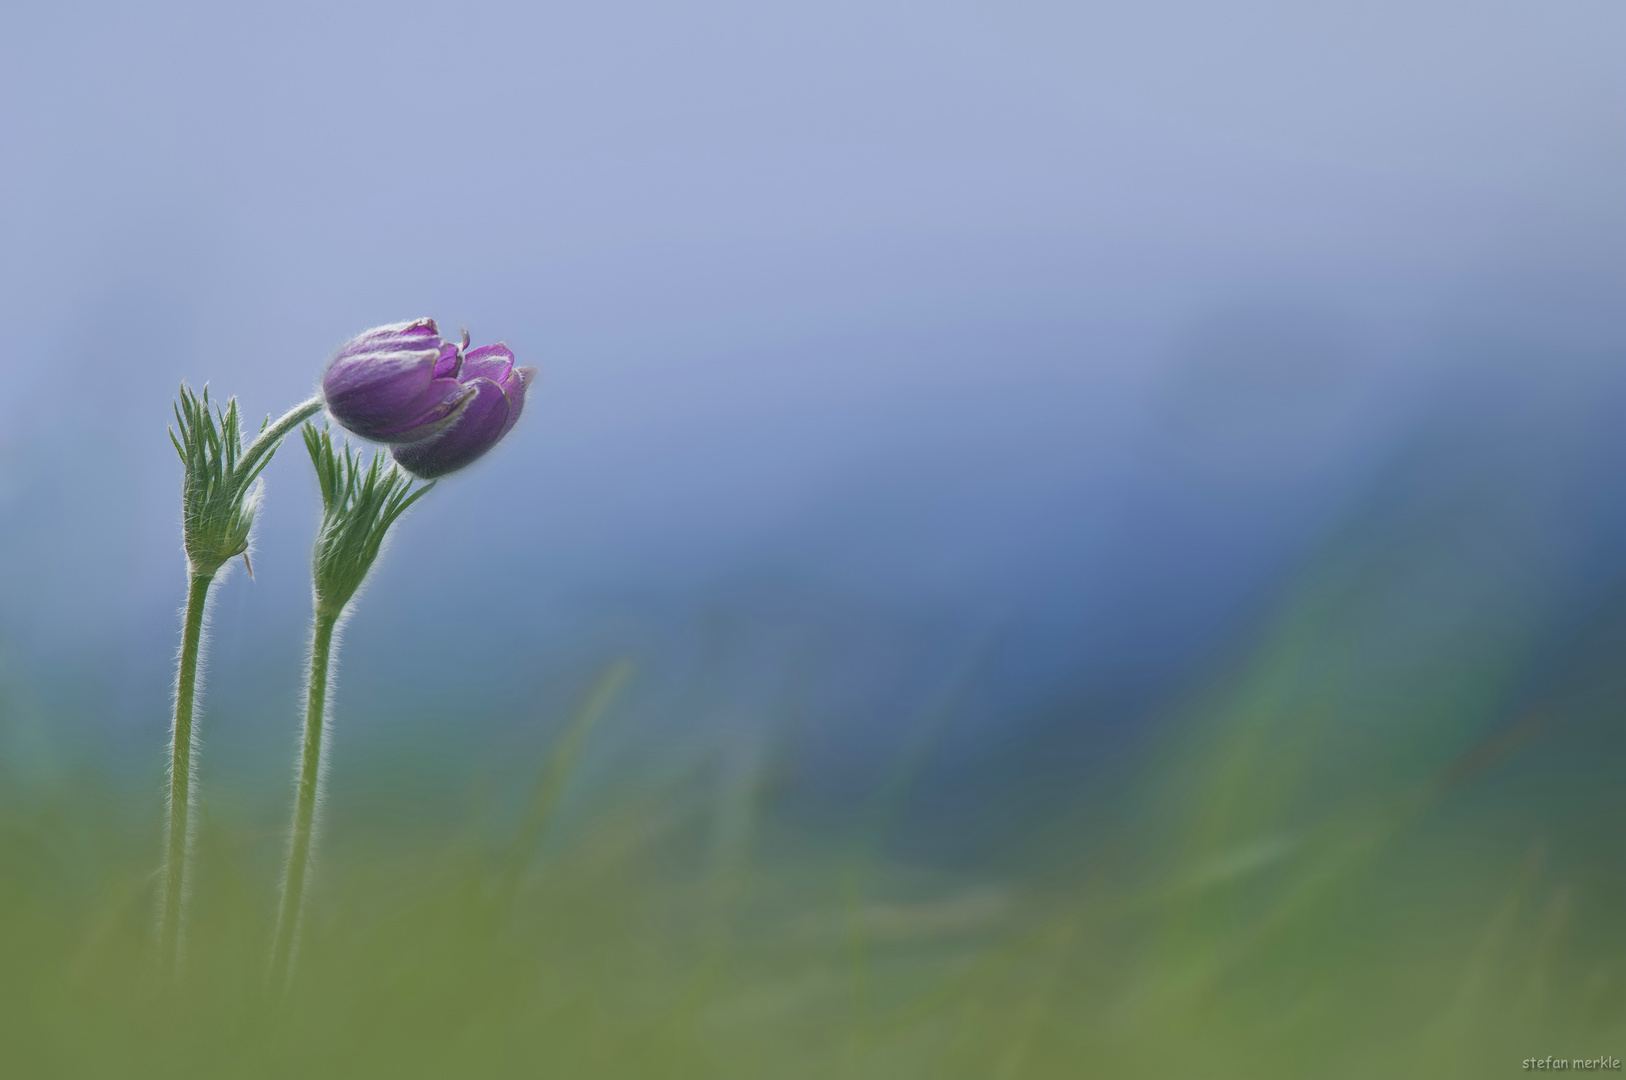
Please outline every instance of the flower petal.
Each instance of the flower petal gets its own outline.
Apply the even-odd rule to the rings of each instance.
[[[353,337],[339,350],[336,360],[352,352],[363,353],[383,351],[416,351],[429,348],[438,349],[442,343],[435,320],[431,318],[422,318],[416,320],[376,327]]]
[[[538,369],[530,366],[514,368],[503,386],[510,407],[507,419],[498,436],[499,440],[509,432],[517,422],[522,412],[527,388],[537,375]]]
[[[458,345],[451,343],[446,343],[441,346],[439,354],[434,366],[433,373],[436,378],[448,377],[455,378],[459,375],[462,364],[462,356]]]
[[[466,384],[475,391],[464,405],[455,421],[442,434],[415,443],[393,447],[391,453],[401,466],[422,479],[433,479],[465,467],[489,451],[510,427],[509,418],[513,410],[508,396],[498,382],[484,378],[477,378]]]
[[[512,369],[515,358],[513,352],[504,344],[498,343],[493,345],[477,347],[466,352],[461,376],[465,381],[475,378],[487,378],[502,384]]]

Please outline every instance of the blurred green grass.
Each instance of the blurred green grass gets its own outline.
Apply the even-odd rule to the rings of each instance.
[[[1615,763],[1623,757],[1612,653],[1578,650],[1535,697],[1492,658],[1519,652],[1517,636],[1490,639],[1468,664],[1417,663],[1363,611],[1358,584],[1307,586],[1244,657],[1178,705],[1121,771],[1092,778],[1073,809],[1011,835],[1006,859],[925,865],[886,841],[937,731],[927,724],[880,785],[858,827],[835,836],[798,828],[776,809],[787,762],[765,757],[744,778],[701,768],[617,789],[556,814],[628,669],[613,666],[562,725],[509,816],[478,806],[460,819],[357,813],[326,826],[294,985],[285,1003],[265,998],[281,829],[215,794],[200,827],[184,976],[176,986],[159,984],[152,955],[157,819],[96,773],[0,788],[0,1070],[7,1077],[1113,1077],[1480,1077],[1514,1072],[1527,1056],[1592,1057],[1626,1051],[1625,884]]]

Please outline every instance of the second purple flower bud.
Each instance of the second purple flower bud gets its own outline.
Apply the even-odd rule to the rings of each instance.
[[[349,430],[372,441],[392,444],[392,454],[402,467],[426,480],[445,475],[476,461],[512,429],[522,411],[526,389],[536,369],[514,367],[514,354],[502,343],[469,350],[466,333],[460,345],[442,340],[432,318],[371,329],[346,343],[328,364],[321,388],[332,418]]]

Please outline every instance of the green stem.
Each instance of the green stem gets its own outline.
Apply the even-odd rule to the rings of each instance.
[[[260,458],[271,452],[290,431],[323,408],[325,400],[319,395],[296,406],[261,432],[244,452],[238,466],[241,473],[248,474],[253,470]]]
[[[320,775],[321,749],[332,638],[338,616],[318,609],[315,616],[309,680],[300,769],[292,834],[284,887],[272,957],[271,978],[274,989],[286,985],[290,975],[300,920],[304,886],[309,866],[313,827]]]
[[[193,572],[191,576],[178,670],[174,726],[172,733],[169,820],[166,865],[160,935],[160,962],[169,970],[177,969],[179,961],[181,920],[190,834],[191,764],[196,677],[208,591],[213,574]]]

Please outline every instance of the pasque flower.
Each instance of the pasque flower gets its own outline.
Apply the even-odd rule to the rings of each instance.
[[[374,441],[392,444],[396,462],[423,479],[439,477],[471,464],[499,441],[517,422],[534,368],[515,368],[513,352],[501,344],[470,349],[466,332],[460,344],[443,341],[433,319],[423,319],[371,329],[346,343],[330,362],[323,379],[323,393],[332,417],[352,432]]]

